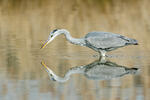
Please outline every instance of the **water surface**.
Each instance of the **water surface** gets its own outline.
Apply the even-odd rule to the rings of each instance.
[[[124,1],[122,0],[101,0],[101,3],[97,0],[89,0],[85,2],[85,0],[78,1],[60,0],[46,0],[42,1],[38,0],[37,1],[31,0],[11,2],[11,1],[2,0],[0,3],[0,100],[34,100],[32,99],[41,100],[150,100],[150,86],[150,38],[149,30],[150,24],[149,17],[150,13],[149,0],[128,0]],[[136,67],[141,69],[141,73],[137,75],[128,75],[110,80],[90,80],[82,75],[77,74],[71,76],[70,80],[64,83],[60,83],[49,80],[48,74],[42,66],[40,61],[45,61],[48,66],[59,76],[63,76],[69,68],[77,66],[86,65],[98,59],[98,53],[88,48],[73,45],[66,41],[65,37],[62,35],[58,37],[44,49],[40,49],[41,43],[47,39],[49,32],[56,28],[63,28],[68,29],[73,37],[83,37],[87,33],[91,31],[104,31],[117,33],[139,40],[139,46],[128,46],[108,53],[107,59],[120,65],[126,66],[130,68]]]

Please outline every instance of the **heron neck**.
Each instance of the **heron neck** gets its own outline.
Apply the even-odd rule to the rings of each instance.
[[[70,80],[69,79],[72,74],[76,74],[81,73],[79,74],[84,73],[84,69],[85,71],[84,66],[78,66],[80,67],[76,67],[70,68],[64,76],[65,77],[60,77],[53,73],[53,78],[55,79],[52,79],[58,82],[63,82],[61,83],[68,81],[66,80]]]
[[[67,30],[66,30],[63,32],[66,38],[70,43],[78,45],[85,46],[85,42],[84,38],[73,38]]]

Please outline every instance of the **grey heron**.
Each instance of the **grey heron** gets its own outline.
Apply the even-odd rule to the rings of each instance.
[[[115,63],[109,61],[103,62],[102,62],[98,60],[99,61],[96,61],[90,64],[81,66],[74,67],[69,69],[64,76],[65,77],[60,77],[55,74],[51,69],[46,66],[44,62],[41,62],[41,63],[48,73],[50,79],[54,81],[61,82],[63,82],[61,83],[68,81],[66,80],[70,80],[69,79],[72,74],[82,74],[89,79],[98,80],[109,80],[113,78],[120,77],[121,77],[127,74],[135,74],[137,73],[139,69],[137,68],[128,68],[124,66],[118,65]]]
[[[51,32],[50,33],[48,38],[42,46],[41,48],[43,48],[48,44],[56,37],[61,34],[64,34],[67,40],[73,44],[79,45],[81,46],[85,46],[90,48],[98,52],[103,56],[105,56],[105,53],[109,51],[115,50],[115,49],[129,45],[138,45],[138,44],[137,40],[133,39],[117,34],[109,32],[89,32],[85,37],[81,38],[74,38],[70,35],[69,31],[68,31],[65,29],[56,29]]]

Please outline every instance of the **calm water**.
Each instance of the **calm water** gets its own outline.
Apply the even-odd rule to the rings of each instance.
[[[121,0],[117,2],[114,0],[101,0],[101,2],[97,0],[89,0],[85,2],[84,0],[78,1],[60,0],[45,0],[44,2],[40,0],[35,1],[31,0],[11,2],[11,1],[2,0],[0,3],[0,100],[31,100],[35,99],[38,100],[150,100],[150,44],[150,20],[149,22],[150,11],[149,0],[129,0],[123,1]],[[114,62],[119,65],[125,66],[130,68],[134,67],[141,68],[140,73],[133,75],[126,75],[120,78],[116,78],[111,80],[91,80],[80,74],[74,74],[66,83],[60,83],[49,80],[48,74],[42,66],[40,61],[44,61],[48,67],[52,69],[57,75],[63,77],[66,72],[69,69],[76,66],[87,65],[98,59],[98,54],[89,48],[73,45],[66,41],[65,37],[62,35],[58,37],[44,49],[40,49],[42,42],[46,40],[50,31],[56,28],[64,28],[68,29],[73,37],[83,37],[88,32],[97,30],[98,31],[106,31],[118,33],[138,40],[140,45],[136,46],[129,46],[107,53],[107,60]]]

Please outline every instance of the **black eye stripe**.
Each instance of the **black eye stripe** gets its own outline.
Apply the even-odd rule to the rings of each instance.
[[[58,29],[55,29],[55,31],[54,29],[52,33],[56,32]]]

